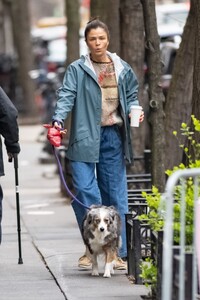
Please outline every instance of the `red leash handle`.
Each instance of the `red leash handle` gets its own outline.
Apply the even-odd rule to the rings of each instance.
[[[44,127],[48,129],[47,136],[47,137],[49,141],[53,146],[57,147],[61,146],[62,134],[66,134],[67,130],[62,128],[56,128],[54,127],[50,124],[43,124],[43,128]]]

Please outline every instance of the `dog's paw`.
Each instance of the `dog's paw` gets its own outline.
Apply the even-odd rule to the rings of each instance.
[[[105,278],[110,278],[111,277],[111,273],[109,271],[105,271],[104,275],[102,276]]]
[[[91,275],[94,276],[99,276],[99,275],[98,271],[92,271]]]

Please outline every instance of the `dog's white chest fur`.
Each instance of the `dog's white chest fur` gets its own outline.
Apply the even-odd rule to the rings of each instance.
[[[88,250],[89,255],[91,256],[92,262],[92,276],[99,276],[98,267],[97,256],[104,253],[105,259],[105,266],[104,277],[110,277],[114,272],[113,268],[114,262],[116,258],[118,249],[120,246],[121,238],[120,234],[121,226],[121,222],[119,214],[113,206],[108,207],[104,206],[91,206],[91,208],[83,222],[83,238]]]

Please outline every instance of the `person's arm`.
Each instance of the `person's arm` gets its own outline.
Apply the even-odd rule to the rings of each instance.
[[[128,107],[129,117],[131,117],[130,113],[130,109],[131,105],[139,105],[138,96],[138,89],[139,87],[137,78],[135,74],[132,69],[130,69],[127,75],[127,91],[126,89],[127,103]],[[141,111],[140,120],[141,123],[144,119],[144,113],[145,112]]]
[[[3,137],[7,152],[9,154],[19,153],[20,152],[19,137],[19,131],[17,121],[18,114],[17,110],[11,101],[1,87],[0,88],[0,133]]]
[[[138,96],[138,91],[139,87],[137,78],[135,74],[131,68],[127,74],[126,83],[126,97],[127,101],[128,111],[130,114],[130,109],[131,105],[139,105]]]
[[[77,93],[77,76],[76,72],[77,72],[76,68],[72,65],[70,65],[67,69],[63,80],[63,84],[61,88],[60,87],[57,93],[58,95],[58,99],[56,105],[54,114],[52,118],[52,123],[58,125],[59,123],[59,128],[63,126],[64,122],[72,108],[73,108]]]

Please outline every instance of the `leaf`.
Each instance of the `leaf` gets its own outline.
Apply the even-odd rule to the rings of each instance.
[[[187,124],[186,123],[182,123],[181,126],[181,128],[186,129],[187,128]]]

